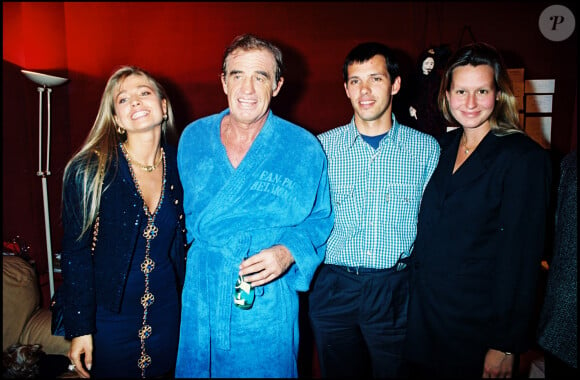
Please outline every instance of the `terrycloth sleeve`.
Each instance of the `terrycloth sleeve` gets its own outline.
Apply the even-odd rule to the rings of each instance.
[[[327,240],[333,225],[334,217],[331,208],[326,156],[320,158],[319,166],[313,172],[318,174],[319,179],[315,191],[316,196],[310,213],[301,223],[286,229],[282,235],[279,243],[287,247],[293,256],[296,264],[291,267],[287,275],[288,284],[297,291],[307,291],[316,269],[324,259]]]

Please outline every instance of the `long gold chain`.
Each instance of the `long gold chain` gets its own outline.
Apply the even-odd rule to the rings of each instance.
[[[166,163],[164,151],[161,148],[161,157],[163,164],[163,170],[162,189],[160,199],[155,211],[151,213],[145,201],[131,165],[127,152],[123,144],[120,145],[129,163],[129,169],[137,191],[143,202],[143,210],[148,220],[142,235],[146,240],[145,256],[141,266],[141,271],[144,275],[145,286],[144,293],[140,301],[144,309],[141,327],[138,332],[140,343],[141,352],[137,364],[141,371],[141,377],[145,379],[145,370],[152,364],[152,358],[147,354],[145,342],[152,335],[152,328],[148,323],[147,319],[148,313],[148,308],[154,303],[155,299],[154,295],[150,291],[150,274],[155,268],[155,262],[150,256],[150,248],[151,242],[158,234],[158,228],[155,224],[155,219],[164,199],[164,195],[166,180]]]

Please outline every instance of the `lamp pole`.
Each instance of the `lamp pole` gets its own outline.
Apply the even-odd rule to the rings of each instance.
[[[54,283],[53,258],[50,223],[49,204],[47,184],[47,178],[51,173],[49,168],[50,150],[51,126],[51,96],[52,90],[51,86],[57,86],[65,83],[68,79],[25,70],[20,70],[26,77],[38,85],[37,89],[39,96],[39,113],[38,150],[38,170],[36,175],[41,177],[43,202],[45,231],[47,255],[50,295],[51,299],[54,294]],[[47,126],[46,149],[46,164],[44,172],[42,168],[43,124],[43,95],[45,91],[47,94]]]

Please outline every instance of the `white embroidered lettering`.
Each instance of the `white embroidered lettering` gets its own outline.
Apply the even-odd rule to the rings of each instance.
[[[259,179],[252,184],[250,188],[251,190],[268,193],[286,200],[293,199],[295,198],[291,194],[295,187],[295,182],[292,180],[280,174],[273,173],[265,170],[259,174]]]

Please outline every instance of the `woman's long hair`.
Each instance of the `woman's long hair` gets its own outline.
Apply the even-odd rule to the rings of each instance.
[[[498,96],[494,109],[489,119],[491,130],[494,134],[500,136],[515,133],[523,133],[519,123],[519,116],[517,108],[517,101],[513,92],[511,80],[509,76],[500,53],[491,45],[481,42],[477,42],[462,47],[453,54],[449,61],[446,69],[443,75],[438,96],[438,101],[441,112],[450,125],[457,127],[462,127],[452,115],[449,107],[449,103],[446,96],[446,92],[450,90],[454,69],[460,66],[470,65],[474,66],[483,65],[488,65],[494,70],[494,83]]]
[[[140,75],[146,77],[160,99],[165,99],[167,104],[167,120],[162,122],[162,142],[165,143],[167,130],[174,131],[174,118],[171,104],[162,85],[153,78],[149,73],[142,69],[134,66],[122,66],[113,73],[109,79],[102,95],[97,116],[89,133],[79,151],[70,159],[65,168],[63,178],[63,192],[67,182],[71,181],[75,184],[75,188],[80,190],[80,211],[73,204],[70,212],[81,213],[74,216],[82,218],[82,228],[78,240],[88,231],[91,230],[97,216],[100,204],[104,178],[113,161],[117,162],[117,145],[126,140],[126,133],[120,129],[118,131],[114,120],[115,112],[115,96],[122,81],[131,75]],[[66,200],[63,193],[63,202]]]

